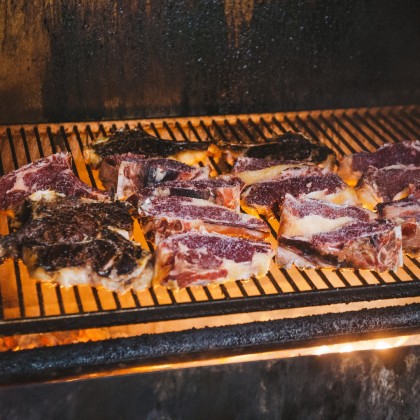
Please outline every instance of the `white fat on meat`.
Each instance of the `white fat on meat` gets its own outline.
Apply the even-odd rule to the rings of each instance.
[[[354,219],[350,217],[341,217],[334,219],[330,219],[317,215],[309,215],[302,218],[296,218],[290,215],[288,215],[285,222],[281,224],[281,234],[284,236],[310,238],[315,234],[330,232],[340,229],[344,225],[353,221]]]

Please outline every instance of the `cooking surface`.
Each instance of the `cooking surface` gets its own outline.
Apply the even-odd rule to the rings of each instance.
[[[122,295],[84,286],[63,289],[44,283],[37,283],[29,277],[25,266],[20,262],[6,261],[0,268],[1,307],[0,334],[9,335],[32,332],[42,332],[174,320],[184,318],[203,317],[255,312],[305,309],[301,314],[312,315],[325,305],[371,301],[370,305],[382,305],[382,299],[392,299],[393,305],[411,303],[406,299],[420,295],[420,262],[416,259],[404,256],[404,266],[396,272],[378,273],[360,270],[282,270],[272,263],[271,270],[265,278],[233,282],[222,285],[198,286],[175,291],[160,287],[136,293],[132,292]],[[82,146],[100,134],[105,134],[113,127],[119,128],[141,126],[151,133],[161,137],[176,140],[200,141],[218,139],[226,141],[263,142],[268,138],[286,131],[300,131],[312,138],[323,142],[341,155],[365,150],[372,151],[385,142],[396,142],[420,137],[420,108],[415,106],[392,108],[254,115],[106,122],[101,124],[73,123],[50,125],[0,127],[1,172],[6,173],[27,163],[61,150],[70,150],[74,159],[74,170],[83,181],[94,186],[101,186],[96,172],[85,165],[82,156]],[[210,159],[202,164],[210,164],[216,174],[229,169],[226,164],[217,165]],[[135,237],[144,247],[148,246],[137,224]],[[0,224],[2,234],[8,233],[7,220],[3,217]],[[278,224],[274,221],[270,224],[274,242]]]

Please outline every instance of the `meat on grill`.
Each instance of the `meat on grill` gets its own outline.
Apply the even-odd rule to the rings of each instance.
[[[278,160],[272,159],[268,160],[260,158],[238,157],[238,159],[236,160],[231,172],[232,174],[236,174],[243,173],[248,171],[253,172],[266,169],[271,167],[275,167],[279,165],[284,165],[285,168],[297,166],[302,166],[315,165],[310,162],[288,161]]]
[[[155,272],[153,283],[167,286],[171,288],[179,288],[196,285],[205,285],[211,283],[220,283],[233,280],[248,279],[253,276],[259,278],[265,275],[269,268],[271,260],[274,254],[270,244],[262,241],[255,241],[243,238],[232,237],[224,235],[193,232],[174,235],[161,241],[156,249]]]
[[[269,234],[268,226],[261,220],[255,217],[240,213],[222,206],[217,205],[205,200],[187,197],[175,196],[168,196],[166,197],[152,197],[148,199],[139,207],[140,219],[144,233],[147,239],[157,244],[164,238],[177,233],[181,233],[193,230],[213,232],[259,240],[267,238]]]
[[[81,181],[73,172],[71,168],[71,156],[67,153],[57,153],[24,166],[0,178],[0,210],[9,210],[23,202],[28,197],[33,193],[37,191],[51,189],[63,194],[89,198],[97,200],[105,200],[109,199],[109,194],[105,191],[99,190],[91,187]]]
[[[64,195],[53,191],[40,191],[33,194],[20,206],[16,208],[16,212],[11,224],[13,229],[16,230],[29,221],[34,220],[45,220],[58,218],[60,214],[68,218],[69,226],[64,229],[62,233],[64,240],[68,239],[65,235],[69,232],[74,231],[81,239],[84,235],[91,236],[103,226],[111,226],[121,232],[122,236],[131,237],[132,233],[133,221],[129,213],[131,207],[128,203],[122,202],[98,202],[93,200]],[[59,230],[56,234],[60,235]],[[86,232],[81,236],[82,232]]]
[[[304,163],[302,162],[290,161],[268,160],[257,158],[239,157],[233,167],[231,173],[242,180],[247,186],[261,182],[273,180],[278,177],[286,170],[292,168],[302,168],[315,165],[309,162]]]
[[[415,257],[420,257],[420,190],[415,193],[402,200],[378,204],[377,208],[380,215],[382,217],[393,221],[400,225],[402,230],[402,241],[403,250],[408,254]]]
[[[287,192],[296,197],[303,195],[307,195],[312,198],[339,204],[357,204],[358,200],[353,188],[346,185],[336,173],[324,170],[316,166],[312,167],[308,166],[306,167],[296,167],[285,170],[275,180],[257,183],[246,188],[242,193],[241,204],[243,209],[252,214],[261,214],[271,217],[278,214],[278,208]]]
[[[336,158],[335,153],[325,145],[317,143],[309,139],[300,133],[288,132],[268,140],[264,143],[260,144],[245,144],[223,143],[218,144],[222,155],[227,162],[232,165],[237,158],[242,157],[257,158],[269,160],[286,161],[290,161],[311,162],[326,167],[334,167]]]
[[[366,207],[372,209],[379,203],[401,199],[409,195],[410,191],[414,188],[420,187],[420,165],[395,165],[377,169],[371,165],[359,181],[356,187],[357,194],[362,204]]]
[[[202,179],[207,179],[209,175],[209,166],[203,168],[190,166],[172,159],[156,158],[157,159],[137,160],[138,161],[123,160],[119,167],[117,188],[116,189],[116,195],[118,199],[125,199],[131,196],[139,193],[141,189],[168,181],[179,180]]]
[[[48,246],[27,246],[23,248],[23,261],[26,265],[31,276],[36,280],[52,282],[65,287],[84,284],[96,287],[102,287],[112,292],[124,293],[130,290],[139,291],[149,286],[153,275],[153,268],[151,264],[151,255],[142,249],[139,244],[127,239],[111,230],[103,228],[97,238],[81,243],[73,243],[56,244]]]
[[[380,168],[401,164],[409,164],[420,165],[420,140],[406,141],[394,144],[388,143],[382,146],[376,151],[372,153],[364,152],[343,156],[339,161],[339,166],[338,173],[348,184],[354,186],[364,173],[368,170],[369,166]]]
[[[202,160],[207,156],[210,142],[191,142],[164,140],[151,135],[142,129],[125,129],[115,131],[108,137],[101,137],[85,148],[83,152],[85,161],[95,169],[99,167],[103,159],[107,156],[130,153],[137,154],[142,154],[149,158],[156,157],[172,158],[187,164],[192,165]]]
[[[238,211],[240,210],[240,194],[244,184],[239,178],[227,176],[219,176],[221,177],[210,178],[202,180],[172,181],[160,184],[153,187],[149,187],[140,191],[141,202],[144,202],[148,197],[155,196],[182,196],[202,199]]]
[[[383,220],[376,220],[377,214],[355,206],[337,205],[304,198],[295,198],[288,194],[285,198],[281,210],[278,238],[277,262],[281,267],[290,268],[293,264],[300,268],[351,268],[376,270],[381,272],[387,270],[395,270],[402,265],[402,248],[401,227],[392,222]]]
[[[65,286],[84,284],[103,287],[109,290],[123,293],[130,289],[141,290],[149,285],[153,274],[150,253],[141,249],[140,245],[130,240],[133,222],[124,205],[116,203],[100,203],[89,200],[63,196],[51,191],[42,191],[30,196],[18,215],[20,228],[8,235],[0,238],[0,259],[11,258],[21,258],[28,269],[31,276],[37,280],[53,282]]]
[[[121,162],[125,160],[135,162],[146,157],[143,155],[137,155],[130,153],[125,154],[120,154],[108,156],[104,157],[101,163],[99,168],[99,172],[98,176],[102,184],[107,190],[116,189],[118,182],[118,175],[119,169]]]

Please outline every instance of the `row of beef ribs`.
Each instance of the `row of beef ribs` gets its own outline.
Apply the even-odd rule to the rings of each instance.
[[[99,170],[99,177],[106,190],[91,188],[75,176],[71,169],[70,156],[64,153],[49,156],[10,173],[0,179],[0,209],[11,215],[10,234],[0,239],[0,259],[21,258],[34,278],[63,285],[88,284],[123,293],[129,289],[140,290],[152,284],[177,288],[265,276],[272,262],[273,244],[277,246],[276,261],[280,267],[289,268],[293,264],[300,268],[357,268],[381,271],[397,269],[402,263],[402,249],[414,256],[419,256],[419,173],[420,141],[408,142],[384,146],[374,153],[361,153],[341,158],[335,172],[335,154],[325,146],[314,143],[300,134],[290,133],[257,145],[175,142],[153,138],[142,130],[116,131],[110,138],[100,138],[83,151],[87,163]],[[211,178],[209,167],[197,163],[210,156],[217,161],[223,159],[233,166],[230,173]],[[144,234],[154,251],[153,255],[132,240],[133,218],[138,219]],[[258,215],[280,219],[277,244],[270,243],[269,227]]]

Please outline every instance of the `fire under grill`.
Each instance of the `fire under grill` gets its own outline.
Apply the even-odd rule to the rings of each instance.
[[[114,340],[100,340],[101,348],[93,342],[76,345],[35,345],[36,350],[23,350],[3,353],[0,369],[6,379],[13,374],[33,373],[46,368],[68,369],[73,366],[101,365],[193,353],[202,355],[211,350],[225,353],[251,347],[267,348],[329,337],[334,341],[343,335],[397,331],[415,331],[420,325],[420,261],[405,255],[403,267],[396,272],[379,273],[361,270],[280,270],[273,261],[268,275],[263,278],[209,286],[197,286],[176,291],[158,287],[122,295],[84,286],[66,289],[33,281],[22,262],[6,261],[0,268],[0,341],[3,350],[25,348],[18,345],[7,347],[8,338],[28,335],[135,325],[155,325],[155,329],[142,328],[124,339],[119,336]],[[384,143],[420,138],[420,106],[397,107],[193,118],[116,121],[100,123],[71,123],[48,125],[0,127],[0,172],[4,174],[32,161],[62,150],[72,152],[74,172],[85,182],[94,186],[101,186],[96,173],[85,165],[82,156],[82,146],[100,134],[106,135],[111,128],[133,127],[138,126],[155,135],[167,139],[197,142],[208,140],[220,140],[228,142],[263,142],[274,135],[290,131],[299,131],[314,139],[325,143],[340,155],[366,150],[373,151]],[[200,164],[212,166],[215,174],[230,170],[223,162],[218,165],[211,159]],[[137,225],[134,237],[145,247],[149,247]],[[8,232],[7,219],[2,216],[0,226],[2,235]],[[279,223],[275,220],[269,222],[274,239]],[[106,354],[119,354],[107,359]],[[26,361],[26,368],[21,367],[22,361]]]

